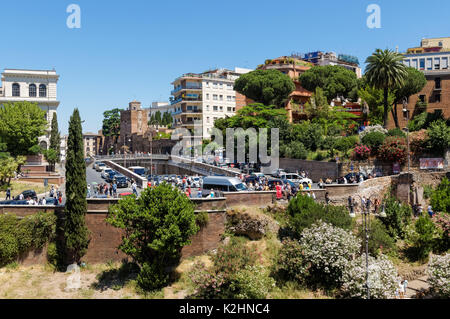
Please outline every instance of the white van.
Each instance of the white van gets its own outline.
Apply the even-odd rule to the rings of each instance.
[[[248,190],[245,184],[239,179],[233,177],[217,176],[208,176],[203,178],[202,197],[207,197],[211,192],[211,190],[215,191],[215,194],[219,192],[239,192]]]

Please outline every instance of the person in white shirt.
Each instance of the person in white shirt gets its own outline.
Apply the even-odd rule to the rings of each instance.
[[[45,196],[42,200],[42,205],[46,205],[46,201]]]

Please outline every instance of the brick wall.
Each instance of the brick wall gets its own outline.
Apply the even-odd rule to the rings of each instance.
[[[284,158],[280,158],[279,162],[279,166],[289,172],[294,172],[304,170],[308,172],[310,177],[314,182],[318,182],[321,178],[325,180],[326,178],[330,178],[335,181],[338,177],[338,164],[334,162],[329,162],[313,161],[297,159]]]

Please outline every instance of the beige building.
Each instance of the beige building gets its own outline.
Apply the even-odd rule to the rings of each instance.
[[[99,147],[99,135],[95,133],[88,132],[83,134],[84,149],[84,153],[85,157],[89,157],[93,156],[98,155]]]

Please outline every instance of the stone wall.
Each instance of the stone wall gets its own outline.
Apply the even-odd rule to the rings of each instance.
[[[313,161],[296,159],[284,158],[279,158],[279,167],[286,170],[288,172],[294,172],[304,170],[308,172],[311,179],[315,182],[317,182],[321,179],[331,178],[332,180],[336,180],[338,177],[338,164],[335,162],[331,162]]]
[[[226,198],[226,202],[227,208],[231,208],[239,206],[252,206],[263,207],[267,206],[275,201],[276,197],[276,191],[261,191],[259,192],[225,192],[224,197]]]

